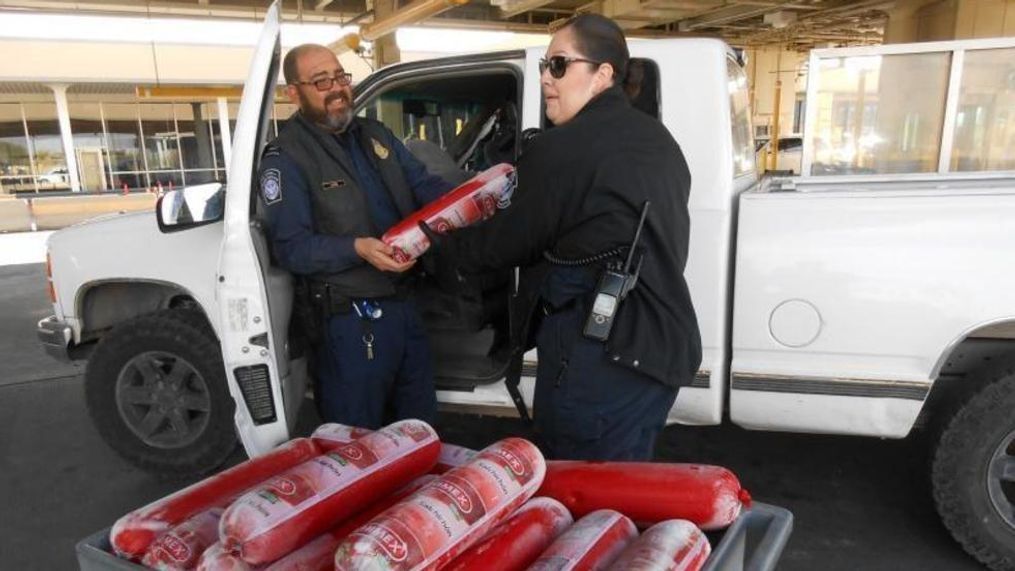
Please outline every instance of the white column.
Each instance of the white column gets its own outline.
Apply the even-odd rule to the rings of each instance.
[[[225,97],[217,97],[218,111],[218,118],[221,137],[223,156],[227,178],[231,162],[231,136],[227,100]]]
[[[68,87],[66,84],[49,84],[54,93],[63,148],[72,192],[80,192],[81,188],[70,122],[66,91]]]

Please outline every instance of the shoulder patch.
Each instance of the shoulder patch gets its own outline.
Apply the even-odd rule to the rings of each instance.
[[[271,205],[282,201],[282,189],[281,178],[279,169],[274,168],[270,168],[263,171],[260,178],[260,185],[262,196],[266,205]]]

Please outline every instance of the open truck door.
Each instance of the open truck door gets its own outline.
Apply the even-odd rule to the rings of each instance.
[[[292,304],[292,276],[270,264],[268,244],[257,215],[259,203],[255,195],[260,153],[270,133],[271,117],[280,59],[280,6],[277,0],[268,10],[244,88],[234,133],[223,231],[216,286],[221,327],[221,349],[230,391],[237,404],[235,414],[237,433],[249,456],[262,454],[289,437],[289,432],[303,397],[306,375],[302,359],[291,367],[287,334]]]

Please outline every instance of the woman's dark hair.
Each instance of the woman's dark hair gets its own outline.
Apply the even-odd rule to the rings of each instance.
[[[627,76],[629,53],[624,33],[617,23],[606,17],[598,14],[584,13],[573,17],[566,22],[557,31],[570,28],[574,36],[576,47],[586,58],[612,65],[614,72],[613,80],[615,85],[623,85]]]

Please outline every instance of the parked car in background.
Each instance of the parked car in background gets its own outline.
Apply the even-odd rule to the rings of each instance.
[[[48,170],[45,174],[38,176],[38,182],[41,189],[64,189],[69,188],[70,184],[69,173],[66,167],[61,167]]]

